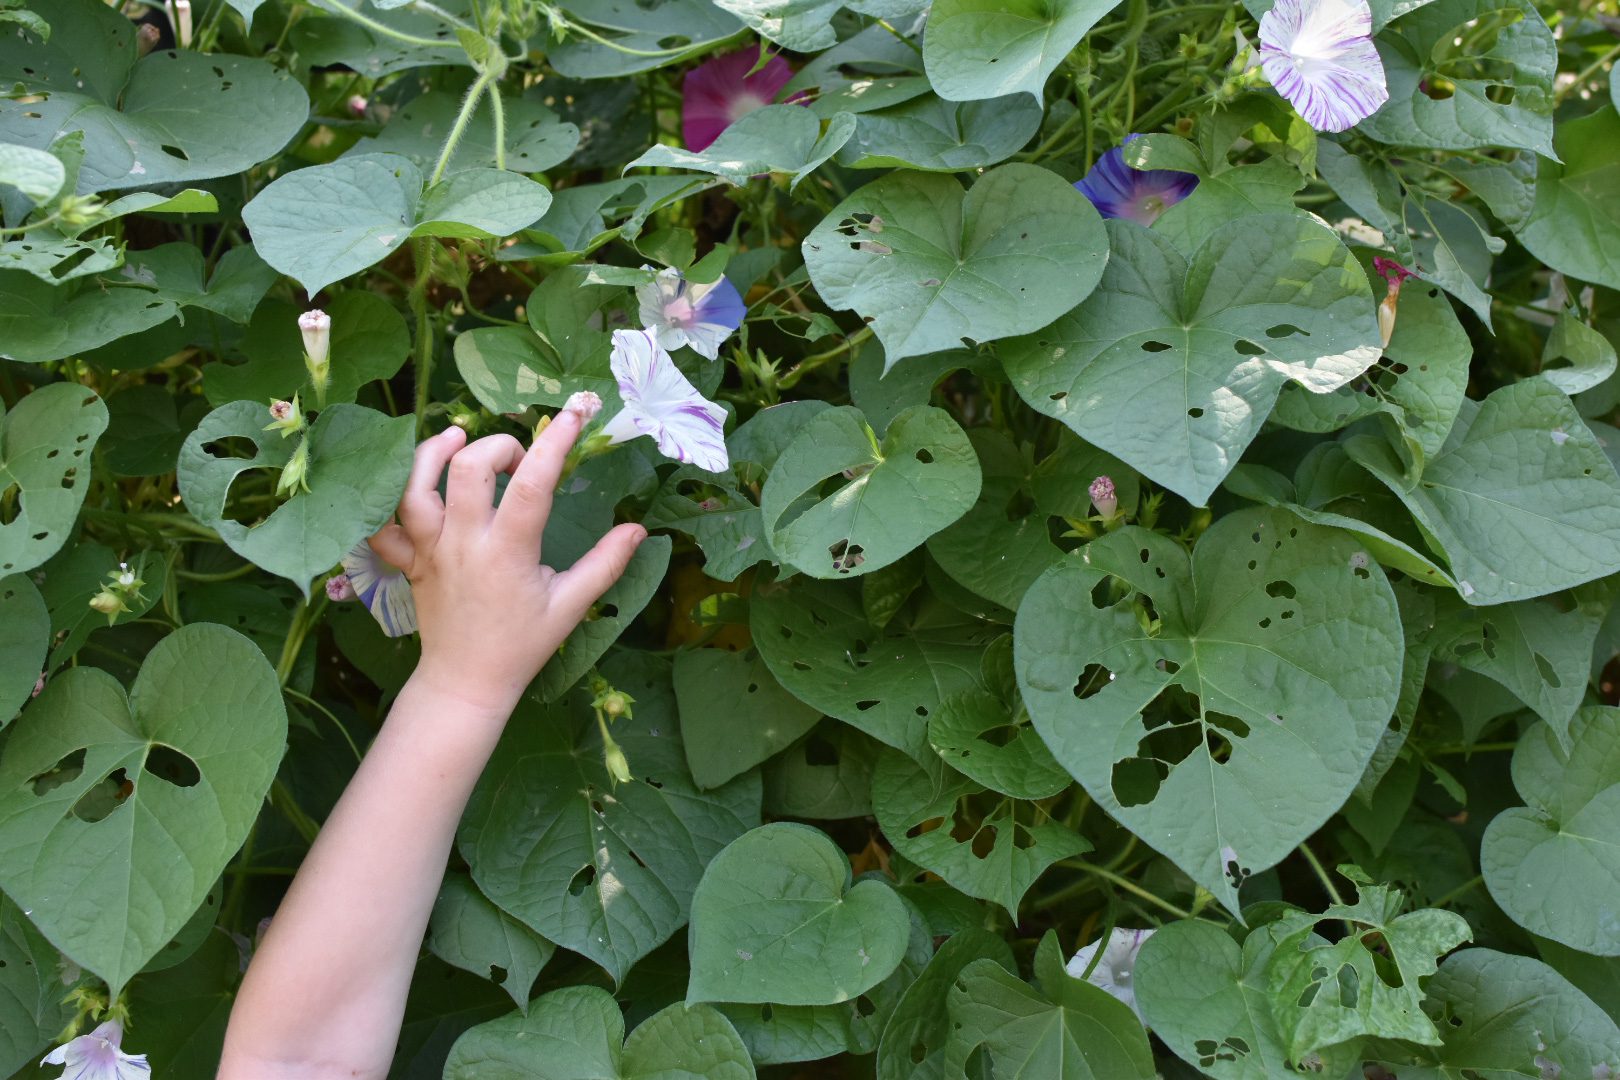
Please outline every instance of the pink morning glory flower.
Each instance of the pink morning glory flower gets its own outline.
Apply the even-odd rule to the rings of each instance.
[[[1394,260],[1379,256],[1373,258],[1374,271],[1386,280],[1387,294],[1380,302],[1377,313],[1383,347],[1388,347],[1393,335],[1397,313],[1398,300],[1402,283],[1415,274]]]
[[[685,74],[683,85],[682,133],[687,149],[697,153],[709,147],[729,125],[745,114],[772,103],[793,75],[792,67],[780,56],[773,56],[757,71],[750,74],[760,54],[752,49],[715,56]]]
[[[1345,131],[1375,113],[1389,97],[1384,69],[1371,37],[1372,16],[1367,0],[1281,0],[1261,18],[1259,28],[1260,56],[1265,75],[1310,126],[1322,132]]]
[[[403,571],[382,559],[365,540],[361,540],[342,560],[345,575],[354,594],[372,614],[388,637],[401,637],[417,630],[417,615],[410,585]]]
[[[145,1055],[128,1055],[121,1051],[122,1025],[117,1021],[110,1021],[100,1025],[87,1035],[80,1036],[53,1050],[42,1059],[41,1065],[65,1065],[60,1080],[144,1080],[151,1075]]]
[[[703,397],[678,369],[666,350],[658,342],[656,331],[614,330],[610,366],[625,405],[601,430],[615,444],[643,435],[652,437],[663,455],[714,473],[730,468],[723,432],[725,409]]]
[[[1086,980],[1102,989],[1128,1006],[1142,1019],[1135,997],[1133,978],[1135,965],[1142,945],[1154,931],[1150,930],[1130,930],[1115,928],[1102,949],[1102,956]],[[1103,943],[1100,939],[1079,950],[1065,968],[1070,975],[1080,979]]]
[[[1074,185],[1095,207],[1103,217],[1128,219],[1143,225],[1151,225],[1165,210],[1186,198],[1199,183],[1194,174],[1171,170],[1134,170],[1124,162],[1123,144],[1104,153],[1083,179]],[[1134,134],[1127,137],[1126,143],[1140,136]]]
[[[710,284],[691,284],[677,269],[665,268],[653,281],[636,287],[641,321],[647,329],[654,332],[660,345],[670,351],[685,345],[709,360],[717,359],[720,346],[740,326],[747,309],[736,288],[723,276]]]

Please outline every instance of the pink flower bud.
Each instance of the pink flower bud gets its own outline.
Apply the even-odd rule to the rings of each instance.
[[[1104,475],[1096,477],[1089,488],[1089,495],[1094,507],[1099,515],[1105,518],[1112,518],[1117,512],[1118,502],[1114,484],[1110,477]]]
[[[329,382],[330,317],[320,310],[310,310],[299,316],[298,323],[305,349],[305,362],[318,397],[322,395]]]
[[[1374,271],[1384,278],[1391,292],[1398,293],[1401,284],[1406,279],[1414,276],[1413,272],[1409,270],[1394,260],[1379,256],[1373,258]]]
[[[302,430],[305,426],[305,420],[296,395],[291,401],[281,400],[270,403],[268,410],[271,421],[263,430],[268,431],[277,430],[285,438]]]
[[[578,415],[582,423],[587,423],[596,417],[599,413],[603,404],[599,396],[593,392],[587,390],[574,392],[566,401],[563,410]]]
[[[351,114],[357,118],[364,118],[369,107],[369,102],[364,96],[356,94],[349,97],[347,101],[347,106]]]
[[[43,690],[46,684],[47,676],[47,672],[42,671],[37,680],[30,697],[37,697]]]
[[[1382,348],[1387,349],[1393,336],[1397,314],[1398,286],[1394,286],[1390,292],[1380,301],[1377,311],[1377,319],[1380,331]]]
[[[354,600],[357,595],[351,580],[347,574],[339,573],[328,578],[325,583],[325,589],[329,600],[333,602],[342,602]]]
[[[271,403],[270,408],[271,419],[278,421],[285,421],[293,415],[293,407],[291,401],[282,400]]]

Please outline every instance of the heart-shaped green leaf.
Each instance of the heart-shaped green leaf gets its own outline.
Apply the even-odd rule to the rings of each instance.
[[[62,952],[107,981],[114,995],[191,917],[247,835],[278,768],[286,740],[286,717],[275,672],[251,641],[217,624],[192,624],[176,630],[151,650],[129,692],[102,670],[79,666],[54,678],[13,728],[0,761],[0,884]]]
[[[575,79],[608,79],[658,67],[680,59],[667,51],[669,40],[678,41],[694,54],[703,52],[712,44],[740,32],[742,25],[735,16],[708,0],[666,0],[655,5],[623,4],[615,0],[571,0],[568,13],[590,25],[598,36],[612,38],[607,45],[573,34],[549,45],[547,60],[559,74]]]
[[[1064,0],[1058,4],[1037,0],[937,0],[930,8],[924,39],[923,57],[929,79],[939,96],[951,100],[976,100],[1026,92],[1042,100],[1047,78],[1104,14],[1116,6],[1117,0]]]
[[[1109,222],[1113,253],[1096,291],[1079,307],[1043,330],[1004,344],[1001,353],[1012,384],[1027,403],[1196,505],[1203,505],[1258,432],[1285,382],[1291,379],[1317,394],[1335,390],[1365,371],[1380,356],[1371,295],[1364,273],[1331,229],[1297,214],[1257,214],[1223,224],[1189,253],[1130,221]]]
[[[107,407],[93,391],[75,383],[53,383],[29,393],[8,413],[0,415],[0,576],[31,570],[53,556],[65,543],[89,488],[90,454],[108,423]]]
[[[1537,157],[1533,203],[1523,223],[1513,223],[1517,238],[1534,256],[1572,277],[1620,290],[1620,225],[1608,210],[1616,184],[1620,182],[1620,115],[1613,104],[1586,116],[1560,124],[1553,142],[1561,161],[1549,156]]]
[[[28,699],[45,667],[46,651],[51,631],[49,613],[37,589],[25,575],[18,574],[0,578],[0,727],[4,727]]]
[[[389,153],[410,158],[420,169],[431,170],[442,152],[445,136],[456,120],[461,102],[458,95],[432,90],[413,99],[398,110],[375,137],[360,140],[350,154]],[[505,160],[508,168],[523,175],[543,172],[567,160],[581,142],[577,125],[561,121],[552,110],[529,98],[517,98],[504,101],[506,128]],[[481,105],[468,125],[449,162],[447,172],[494,167],[497,160],[492,112]]]
[[[1201,537],[1192,556],[1163,535],[1131,527],[1108,534],[1053,568],[1032,587],[1018,613],[1014,648],[1019,686],[1036,728],[1056,758],[1112,816],[1162,852],[1235,912],[1243,878],[1278,861],[1320,825],[1349,795],[1394,711],[1402,666],[1402,630],[1391,586],[1354,539],[1275,510],[1244,510],[1223,517]]]
[[[597,602],[584,621],[574,628],[536,678],[531,690],[542,702],[560,701],[599,660],[648,604],[664,579],[669,564],[672,545],[669,537],[648,538],[639,545],[624,573]],[[562,545],[554,543],[545,558],[562,563]],[[546,534],[563,527],[564,520],[555,510]],[[607,530],[604,526],[596,531],[597,537]]]
[[[828,578],[865,574],[891,564],[967,511],[979,494],[979,471],[976,457],[965,433],[945,410],[919,405],[900,414],[889,424],[881,445],[857,408],[827,409],[805,424],[777,459],[761,494],[760,517],[773,552],[784,562],[813,577]],[[849,481],[824,497],[819,494],[827,480],[841,476]]]
[[[866,879],[852,887],[849,860],[829,837],[807,826],[783,822],[755,828],[731,843],[710,862],[693,898],[689,942],[692,969],[686,1001],[764,1002],[795,1005],[826,1005],[851,1000],[889,977],[905,953],[909,932],[904,903],[886,883]]]
[[[977,960],[990,959],[1010,971],[1015,967],[1011,950],[999,936],[977,927],[959,931],[944,942],[896,1007],[877,1050],[876,1071],[878,1080],[945,1080],[945,1052],[951,1030],[946,998],[951,986],[964,967]]]
[[[98,281],[87,279],[53,287],[24,272],[0,270],[0,358],[27,363],[41,363],[88,351],[157,326],[173,318],[180,310],[175,302],[142,289],[126,288],[104,289]]]
[[[1054,173],[1032,165],[1011,164],[984,173],[965,194],[954,177],[901,171],[865,185],[834,208],[802,243],[805,262],[819,296],[833,309],[854,310],[868,320],[886,352],[886,370],[904,358],[1032,331],[1048,323],[1083,300],[1097,284],[1108,256],[1108,239],[1097,212],[1081,194]]]
[[[754,648],[742,653],[710,648],[677,653],[674,664],[674,686],[680,713],[681,736],[694,780],[702,789],[714,788],[770,758],[805,734],[822,717],[819,711],[800,702],[780,686]]]
[[[1593,706],[1578,711],[1569,726],[1567,750],[1550,726],[1534,729],[1520,741],[1512,759],[1514,784],[1529,806],[1505,810],[1490,822],[1481,845],[1481,868],[1492,896],[1511,918],[1536,934],[1591,954],[1620,957],[1620,799],[1620,710]]]
[[[520,1010],[526,1008],[535,979],[556,950],[554,945],[495,906],[465,874],[452,872],[444,878],[429,921],[428,950],[448,963],[497,983],[509,994]]]
[[[929,94],[888,109],[859,114],[853,135],[837,155],[840,163],[856,168],[885,168],[908,167],[930,171],[961,171],[987,167],[1005,160],[1022,148],[1039,129],[1042,113],[1039,103],[1023,94],[983,101],[956,102]]]
[[[298,309],[280,301],[267,301],[256,308],[242,345],[249,362],[242,364],[210,363],[203,368],[203,390],[215,406],[243,400],[259,402],[288,399],[301,392],[303,402],[313,403],[315,399],[304,360],[304,349],[297,325]],[[399,371],[410,350],[410,337],[403,318],[389,303],[371,292],[355,290],[341,293],[324,307],[331,320],[330,354],[331,378],[325,396],[330,403],[354,402],[361,387],[374,380],[390,378]]]
[[[853,114],[837,114],[830,119],[824,133],[817,115],[797,105],[768,105],[739,116],[706,150],[696,152],[656,143],[624,168],[665,167],[708,173],[737,186],[746,183],[752,176],[768,173],[791,174],[790,190],[835,154],[848,140],[857,126]]]
[[[35,1062],[52,1040],[73,1019],[74,1011],[64,999],[65,988],[60,977],[60,954],[10,900],[0,895],[0,1068],[20,1072]]]

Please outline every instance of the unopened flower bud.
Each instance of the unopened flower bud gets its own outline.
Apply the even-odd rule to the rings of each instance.
[[[291,401],[283,400],[270,402],[269,413],[271,421],[263,430],[268,431],[280,431],[283,439],[304,429],[306,423],[296,395]]]
[[[59,219],[66,225],[72,227],[84,227],[96,223],[103,206],[102,200],[93,195],[70,195],[62,200],[57,212]]]
[[[122,595],[110,588],[104,587],[90,599],[89,606],[100,613],[108,615],[111,620],[128,608]]]
[[[347,574],[339,573],[328,578],[325,583],[325,590],[329,600],[333,602],[342,602],[354,600],[357,595],[351,580]]]
[[[42,671],[37,680],[31,693],[31,697],[38,697],[45,687],[47,678],[47,673]]]
[[[1111,518],[1117,513],[1118,503],[1115,486],[1110,477],[1103,475],[1094,479],[1089,488],[1089,495],[1093,505],[1099,515],[1105,518]]]
[[[136,33],[137,55],[143,57],[152,51],[161,39],[161,32],[158,26],[148,23],[143,23],[138,26]]]
[[[603,404],[599,396],[593,392],[587,390],[574,392],[566,401],[562,411],[573,412],[580,417],[582,423],[587,423],[596,417],[601,410]]]
[[[629,715],[631,699],[621,692],[615,691],[604,695],[601,705],[602,710],[607,717],[614,718]]]
[[[305,349],[305,363],[318,398],[323,400],[325,391],[330,382],[329,352],[330,346],[330,318],[319,309],[305,312],[299,317],[298,322]]]
[[[616,742],[608,738],[604,746],[604,766],[615,784],[629,782],[633,779],[626,756]]]
[[[1399,294],[1404,280],[1414,276],[1412,272],[1394,260],[1378,256],[1373,259],[1374,271],[1386,280],[1387,291],[1378,308],[1377,315],[1383,348],[1388,348],[1394,332]]]
[[[364,96],[356,94],[349,97],[346,104],[351,114],[357,118],[364,118],[369,107],[369,102]]]
[[[283,468],[276,489],[276,495],[292,495],[301,490],[306,492],[310,490],[307,477],[309,465],[308,443],[307,438],[299,444],[292,457]]]

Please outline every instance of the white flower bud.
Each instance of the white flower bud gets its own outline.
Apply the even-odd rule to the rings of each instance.
[[[1115,487],[1110,477],[1104,475],[1096,477],[1089,488],[1089,494],[1094,507],[1099,515],[1105,518],[1112,518],[1118,511],[1118,502]]]
[[[309,310],[299,317],[298,322],[305,349],[305,362],[313,384],[319,395],[323,393],[330,380],[329,356],[331,320],[322,310]]]

